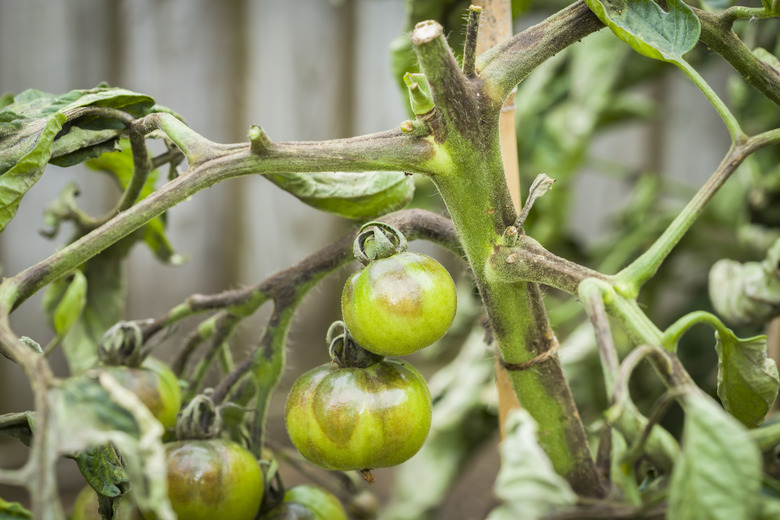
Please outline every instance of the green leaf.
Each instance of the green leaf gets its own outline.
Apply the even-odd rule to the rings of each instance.
[[[53,318],[54,329],[57,335],[61,337],[69,330],[78,319],[86,304],[87,280],[83,273],[78,269],[74,271],[73,276],[59,303],[54,311]]]
[[[71,91],[63,95],[55,95],[33,89],[22,92],[9,103],[9,98],[4,95],[0,112],[0,148],[3,152],[0,156],[0,232],[16,213],[22,197],[39,179],[47,163],[54,157],[62,165],[73,164],[106,150],[123,130],[123,125],[114,119],[98,117],[83,117],[74,122],[67,122],[68,115],[78,108],[88,106],[96,106],[120,109],[135,117],[139,117],[147,113],[153,106],[153,98],[123,89],[100,86],[93,89]]]
[[[83,451],[78,453],[75,458],[78,467],[90,486],[100,495],[113,498],[119,497],[129,490],[129,480],[120,455],[112,444],[107,444]]]
[[[745,427],[728,414],[712,399],[699,391],[685,397],[684,408],[686,417],[682,441],[683,450],[670,478],[668,519],[673,520],[749,520],[755,518],[760,506],[759,499],[762,476],[762,461],[761,454]]]
[[[309,206],[346,218],[363,220],[377,217],[402,208],[410,202],[414,191],[412,177],[400,172],[325,172],[323,173],[289,174],[273,174],[264,176],[282,189],[290,193]]]
[[[28,520],[32,518],[31,513],[20,504],[16,502],[8,502],[0,498],[0,520],[17,520],[24,519]]]
[[[767,336],[760,336],[744,339],[738,338],[727,330],[723,330],[716,334],[716,349],[718,356],[718,378],[717,393],[724,407],[728,411],[748,427],[756,427],[761,424],[776,398],[780,384],[780,378],[775,362],[767,356]]]
[[[16,214],[22,198],[27,192],[39,179],[51,156],[51,146],[67,117],[61,114],[56,114],[42,123],[36,122],[25,127],[26,132],[18,136],[19,140],[15,143],[9,143],[4,139],[0,127],[0,148],[4,150],[0,160],[0,233]],[[2,126],[2,117],[5,112],[0,112],[0,126]]]
[[[35,427],[35,417],[34,412],[22,412],[20,413],[11,413],[0,415],[0,434],[6,435],[18,439],[27,446],[30,446]]]
[[[668,13],[652,0],[584,0],[588,6],[601,21],[611,29],[614,34],[627,43],[636,51],[651,58],[674,63],[682,60],[682,56],[693,48],[698,41],[701,28],[699,19],[691,9],[684,2],[676,0],[667,0]]]
[[[537,519],[552,511],[576,504],[577,497],[566,480],[555,472],[549,459],[537,442],[537,425],[526,410],[512,410],[506,420],[506,435],[500,447],[502,463],[495,485],[495,493],[505,503],[490,513],[487,520],[496,520]]]

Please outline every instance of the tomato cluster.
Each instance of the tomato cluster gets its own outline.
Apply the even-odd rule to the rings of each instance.
[[[454,282],[444,267],[429,256],[406,251],[406,241],[402,234],[386,224],[370,223],[361,230],[355,243],[356,256],[366,267],[349,278],[343,291],[341,303],[345,333],[329,342],[334,363],[323,365],[300,376],[294,384],[287,400],[285,415],[290,440],[306,459],[322,467],[333,470],[360,470],[397,465],[412,457],[423,445],[431,425],[431,397],[425,380],[412,365],[404,361],[382,358],[410,354],[435,342],[446,333],[455,315],[456,295]]]

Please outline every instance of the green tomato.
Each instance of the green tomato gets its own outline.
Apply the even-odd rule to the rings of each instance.
[[[445,268],[434,259],[426,255],[410,252],[404,252],[389,257],[372,261],[364,269],[353,274],[345,284],[341,300],[343,318],[349,333],[360,346],[373,353],[385,356],[401,356],[413,353],[433,343],[446,333],[454,318],[457,305],[456,290],[453,280]]]
[[[288,397],[285,413],[287,429],[292,442],[306,459],[324,468],[335,470],[358,470],[394,466],[412,457],[423,445],[431,426],[431,397],[425,380],[415,368],[401,360],[385,360],[366,368],[340,368],[333,364],[323,365],[304,374],[296,380]]]
[[[169,443],[165,445],[168,470],[168,491],[172,507],[179,520],[212,520],[216,519],[253,520],[259,511],[263,495],[263,478],[259,463],[251,452],[231,441],[216,439],[214,440],[192,440]],[[147,520],[154,520],[154,516],[146,515]]]
[[[340,501],[332,494],[318,486],[307,484],[296,486],[286,490],[282,503],[266,513],[262,516],[262,520],[347,520],[347,515]]]
[[[74,502],[71,520],[102,520],[98,512],[98,496],[95,490],[91,486],[86,486],[78,494]],[[129,497],[126,495],[120,499],[118,510],[118,518],[122,520],[143,520],[142,516]]]
[[[166,429],[174,428],[181,405],[181,391],[176,376],[165,363],[157,359],[149,357],[137,368],[121,366],[110,366],[105,368],[117,381],[121,385],[135,393]]]

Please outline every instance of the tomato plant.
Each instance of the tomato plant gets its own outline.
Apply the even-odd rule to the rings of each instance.
[[[307,459],[324,468],[342,470],[359,470],[392,466],[407,460],[419,450],[428,435],[431,423],[431,398],[425,381],[418,371],[408,363],[398,360],[385,360],[364,368],[342,368],[332,364],[323,365],[300,376],[291,389],[285,409],[287,430],[294,445]]]
[[[0,484],[26,488],[31,512],[0,498],[0,515],[63,520],[57,462],[67,457],[98,493],[98,509],[107,520],[128,491],[148,520],[251,519],[277,506],[267,474],[281,477],[273,460],[262,459],[266,446],[314,482],[325,477],[354,514],[368,486],[352,471],[401,465],[389,508],[404,520],[446,515],[441,510],[471,460],[497,430],[502,463],[493,492],[502,502],[487,518],[663,518],[678,520],[780,518],[780,470],[769,463],[780,445],[776,400],[780,379],[774,357],[780,352],[780,1],[578,0],[512,36],[511,9],[529,9],[531,2],[485,1],[468,8],[463,32],[460,4],[451,0],[408,1],[405,32],[393,45],[393,68],[409,98],[408,117],[388,131],[318,142],[273,141],[259,125],[250,126],[246,142],[222,145],[196,132],[175,112],[149,96],[104,84],[59,95],[33,89],[0,96],[0,232],[16,224],[23,199],[52,163],[63,168],[82,164],[107,176],[122,193],[112,203],[80,206],[74,182],[43,213],[53,239],[62,227],[73,231],[47,258],[0,277],[1,368],[9,367],[28,378],[34,409],[0,413],[0,433],[28,446],[26,463],[0,468]],[[250,177],[320,210],[350,219],[377,219],[261,280],[234,280],[241,287],[202,295],[204,276],[191,277],[193,294],[130,322],[125,314],[128,253],[139,243],[165,264],[182,263],[166,233],[175,216],[167,211],[228,178]],[[298,453],[269,424],[301,303],[326,277],[348,266],[355,256],[365,267],[349,279],[340,295],[344,333],[328,341],[333,361],[298,376],[284,408],[287,433]],[[570,222],[585,167],[621,176],[622,189],[636,181],[628,208],[614,217],[615,236],[599,247],[583,243]],[[672,73],[686,79],[699,91],[712,119],[721,119],[723,152],[706,158],[689,130],[668,139],[653,113],[666,115],[680,110],[653,110]],[[456,333],[419,356],[430,363],[430,389],[420,373],[407,362],[382,357],[406,355],[438,341],[453,323],[457,304],[452,276],[432,257],[406,251],[406,240],[429,240],[460,260],[464,290]],[[599,131],[642,120],[648,133],[633,144],[650,143],[647,162],[617,167],[591,148]],[[697,175],[710,174],[694,194],[657,172],[669,166],[656,146],[683,147]],[[44,290],[43,311],[52,330],[45,332],[11,315]],[[729,84],[713,88],[701,73],[715,59],[731,69]],[[284,514],[320,508],[292,490]],[[271,309],[259,334],[240,334],[266,303]],[[403,208],[412,196],[413,174],[428,191],[413,202],[436,211]],[[353,2],[308,3],[344,6],[346,25],[366,13]],[[149,357],[163,344],[171,349],[170,372]],[[5,252],[29,245],[6,244],[5,236],[28,236],[39,222],[2,237]],[[693,342],[688,331],[704,324],[715,331]],[[232,211],[200,211],[208,226]],[[226,7],[243,24],[248,1]],[[92,26],[113,27],[125,10],[108,9],[110,23]],[[352,70],[350,52],[330,71]],[[236,29],[237,41],[256,43],[246,28]],[[253,54],[237,44],[230,57],[240,59]],[[358,98],[350,77],[343,100]],[[145,28],[156,16],[131,16]],[[646,375],[636,369],[646,361],[655,370]],[[588,209],[600,209],[598,199],[585,200]],[[186,408],[172,432],[182,400]],[[229,105],[250,108],[249,98]],[[84,208],[107,207],[101,216]]]
[[[208,520],[216,518],[229,518],[237,520],[253,520],[258,513],[263,495],[263,478],[261,469],[253,454],[236,443],[225,440],[192,440],[172,442],[165,445],[168,474],[168,491],[172,506],[179,520]],[[145,515],[150,520],[157,517]]]

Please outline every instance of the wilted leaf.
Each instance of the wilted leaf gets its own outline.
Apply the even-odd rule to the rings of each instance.
[[[67,117],[61,114],[56,114],[44,121],[37,120],[25,127],[25,132],[18,135],[15,143],[9,143],[8,139],[4,139],[2,127],[4,112],[0,112],[0,148],[4,149],[0,161],[0,233],[15,216],[22,198],[26,193],[39,179],[51,156],[51,146]]]
[[[20,93],[9,104],[7,96],[2,99],[4,104],[0,113],[0,149],[4,150],[0,157],[0,232],[16,213],[22,197],[37,182],[50,159],[60,157],[60,163],[69,165],[92,156],[107,148],[99,144],[116,139],[124,127],[112,118],[84,117],[75,122],[67,122],[68,115],[78,108],[92,105],[120,109],[137,118],[152,109],[153,101],[150,97],[122,89],[101,86],[93,89],[71,91],[63,95],[54,95],[33,89]]]
[[[31,513],[20,504],[16,502],[8,502],[0,498],[0,520],[22,520],[20,519],[28,520],[32,518]]]
[[[11,413],[0,415],[0,434],[6,435],[18,439],[29,447],[34,431],[34,412],[22,412],[20,413]]]
[[[535,520],[552,511],[574,505],[578,499],[565,479],[556,473],[549,459],[539,445],[536,436],[537,426],[527,411],[520,409],[511,411],[506,420],[506,435],[500,447],[502,463],[495,485],[495,493],[505,503],[490,513],[487,520]]]
[[[370,219],[402,208],[410,202],[414,192],[414,185],[411,177],[399,172],[327,172],[323,173],[289,174],[273,174],[264,176],[282,189],[293,195],[306,204],[320,210],[351,219]]]
[[[702,393],[686,395],[684,408],[686,417],[682,441],[682,454],[675,466],[670,479],[668,519],[673,520],[749,520],[754,518],[759,509],[759,493],[761,488],[762,470],[761,454],[745,427],[728,414],[713,400]]]
[[[652,0],[585,0],[586,4],[609,29],[639,53],[654,59],[671,62],[677,62],[697,44],[701,28],[699,19],[691,9],[684,2],[677,0],[667,0],[668,13]]]
[[[776,398],[780,384],[780,378],[775,362],[767,356],[767,336],[758,336],[741,340],[729,332],[722,331],[716,334],[716,348],[718,355],[718,378],[717,393],[724,407],[728,411],[748,427],[756,427],[760,425]]]
[[[55,310],[54,309],[53,321],[55,332],[61,338],[72,327],[79,317],[86,303],[87,284],[87,280],[83,273],[78,269],[74,271],[73,276]]]

